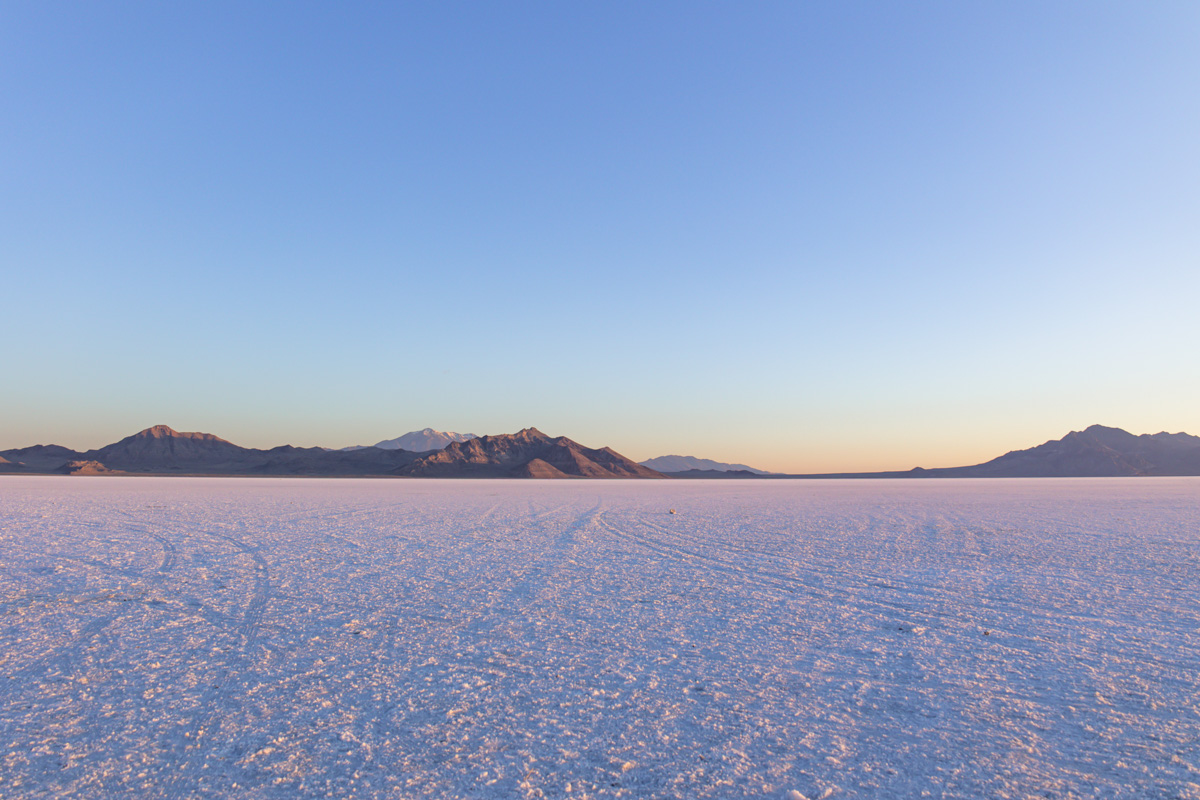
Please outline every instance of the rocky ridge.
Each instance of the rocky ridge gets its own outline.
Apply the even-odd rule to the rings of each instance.
[[[659,472],[643,466],[606,447],[598,449],[587,448],[566,437],[550,437],[535,428],[526,428],[515,434],[487,436],[450,444],[443,450],[426,455],[398,471],[402,475],[428,477],[644,478],[664,477]]]
[[[157,425],[99,449],[79,452],[55,445],[40,445],[0,452],[0,473],[72,474],[281,475],[329,476],[358,475],[415,477],[614,478],[646,478],[663,476],[607,448],[589,449],[565,437],[551,438],[532,428],[514,434],[473,438],[453,442],[444,450],[423,453],[403,449],[371,447],[340,451],[286,445],[266,450],[244,448],[211,434],[176,431],[164,425]]]

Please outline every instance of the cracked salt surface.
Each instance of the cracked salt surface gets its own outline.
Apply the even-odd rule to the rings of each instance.
[[[0,489],[0,797],[673,797],[688,798],[1057,797],[1200,797],[1200,480],[558,482],[5,477]]]

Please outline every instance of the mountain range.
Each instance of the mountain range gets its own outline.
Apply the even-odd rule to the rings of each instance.
[[[917,476],[936,477],[1101,477],[1132,476],[1200,476],[1200,437],[1182,433],[1133,434],[1118,428],[1093,425],[1084,430],[1071,432],[1061,439],[1048,441],[1033,448],[1011,451],[988,462],[971,466],[910,471]]]
[[[282,446],[265,450],[244,448],[208,433],[182,433],[160,424],[96,450],[81,452],[57,445],[43,445],[0,451],[0,473],[86,474],[300,475],[317,476],[361,475],[411,477],[624,478],[694,477],[747,478],[802,478],[1057,477],[1200,475],[1200,437],[1183,433],[1131,434],[1121,429],[1095,425],[1028,449],[1013,451],[978,465],[888,472],[793,475],[762,474],[744,466],[671,455],[639,464],[609,448],[590,449],[566,437],[551,437],[531,427],[513,434],[464,438],[431,451],[417,452],[400,448],[366,447],[346,451]],[[685,466],[684,470],[667,470],[670,465]]]
[[[606,447],[598,449],[587,448],[565,437],[552,438],[534,428],[526,428],[515,434],[480,437],[448,445],[445,449],[425,455],[404,469],[401,474],[418,477],[499,477],[554,478],[578,477],[593,478],[661,478],[663,474],[639,464]]]
[[[211,434],[180,432],[159,424],[99,449],[80,453],[54,444],[0,451],[0,472],[60,474],[310,475],[358,475],[414,477],[657,478],[664,476],[607,448],[589,449],[565,437],[552,438],[532,427],[513,434],[469,438],[452,442],[442,450],[418,452],[395,448],[370,447],[341,451],[285,445],[267,450],[244,448]]]
[[[935,478],[1184,476],[1200,476],[1200,437],[1182,433],[1133,434],[1118,428],[1093,425],[1082,431],[1072,431],[1065,436],[1028,449],[1011,451],[992,460],[976,465],[928,469],[919,467],[906,471],[796,475],[787,477],[824,478]]]

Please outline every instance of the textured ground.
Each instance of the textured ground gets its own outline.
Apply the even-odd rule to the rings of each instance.
[[[6,477],[0,480],[0,793],[2,797],[802,797],[1200,797],[1200,479],[764,482],[564,482]]]

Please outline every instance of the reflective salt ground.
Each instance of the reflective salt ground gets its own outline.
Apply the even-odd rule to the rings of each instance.
[[[677,797],[681,798],[1070,797],[1200,798],[1200,479],[893,481],[566,482],[4,477],[0,479],[0,789],[1,797]]]

